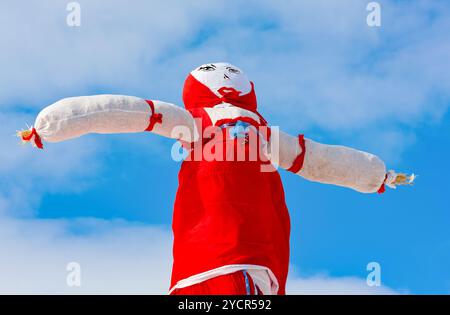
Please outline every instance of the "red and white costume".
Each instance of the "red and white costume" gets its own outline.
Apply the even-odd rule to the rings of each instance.
[[[207,161],[203,158],[199,161],[193,161],[189,157],[183,162],[179,175],[179,186],[176,198],[173,221],[174,243],[174,261],[171,287],[171,291],[193,285],[212,278],[242,270],[246,270],[259,288],[264,294],[284,293],[289,261],[289,240],[290,224],[281,181],[278,172],[261,172],[261,164],[269,162],[261,159],[254,161]],[[242,73],[240,69],[228,64],[217,63],[203,66],[191,72],[185,83],[183,98],[186,107],[195,118],[201,118],[202,126],[201,134],[209,126],[229,126],[238,121],[243,121],[255,127],[267,124],[257,110],[256,96],[253,86]],[[228,137],[228,127],[224,127],[224,153],[230,145],[238,151],[237,146],[245,146],[238,138]],[[211,140],[206,137],[203,144]]]
[[[182,141],[190,152],[181,167],[173,217],[174,246],[173,251],[174,258],[170,294],[241,294],[245,293],[284,294],[289,262],[290,220],[280,176],[272,165],[279,166],[310,180],[343,186],[367,193],[383,191],[385,183],[394,187],[395,173],[387,173],[383,162],[374,155],[345,147],[320,144],[301,136],[295,137],[269,128],[266,121],[258,112],[254,87],[240,69],[227,63],[205,64],[191,72],[186,80],[183,95],[186,110],[174,105],[158,101],[146,101],[132,96],[108,95],[90,96],[64,99],[44,109],[39,115],[33,128],[21,137],[26,141],[33,141],[38,147],[42,147],[42,140],[56,142],[80,136],[87,133],[112,133],[149,131]],[[212,159],[203,151],[208,145],[215,158],[219,150],[224,158]],[[248,140],[251,133],[257,138],[256,147]],[[238,152],[244,152],[244,159],[237,158]],[[213,129],[216,133],[208,133],[208,129]]]

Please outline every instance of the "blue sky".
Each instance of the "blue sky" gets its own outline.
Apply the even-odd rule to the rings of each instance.
[[[350,1],[274,1],[237,1],[137,1],[132,7],[124,1],[81,1],[81,27],[70,28],[65,24],[67,1],[41,2],[4,1],[0,6],[0,37],[2,41],[0,87],[0,134],[4,142],[0,154],[0,274],[0,292],[60,292],[64,293],[133,292],[166,293],[170,269],[170,225],[179,164],[169,158],[172,141],[148,134],[100,136],[92,135],[64,143],[47,145],[43,152],[20,146],[12,136],[16,130],[32,123],[40,109],[63,97],[103,93],[119,93],[164,100],[181,105],[181,90],[184,78],[191,69],[205,62],[228,61],[242,68],[255,83],[261,112],[269,122],[292,134],[300,133],[322,142],[350,145],[380,155],[390,168],[420,174],[414,187],[403,187],[380,196],[359,194],[351,190],[308,182],[292,174],[281,171],[292,222],[292,265],[290,292],[379,293],[450,293],[450,213],[447,206],[450,145],[450,116],[447,112],[450,104],[450,65],[445,59],[450,51],[448,37],[450,5],[445,1],[379,1],[382,8],[382,26],[370,29],[366,23],[368,1]],[[84,285],[76,291],[65,286],[65,265],[70,261],[81,261]],[[366,266],[371,261],[380,262],[383,288],[370,288],[365,284]]]

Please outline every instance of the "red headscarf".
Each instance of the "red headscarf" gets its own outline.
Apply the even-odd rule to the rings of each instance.
[[[183,101],[187,110],[202,107],[212,107],[221,103],[227,103],[252,111],[256,111],[257,107],[257,101],[253,83],[249,81],[245,82],[246,78],[244,74],[240,72],[237,68],[231,65],[223,63],[205,65],[208,67],[215,66],[214,70],[201,73],[202,77],[206,81],[211,78],[214,83],[210,86],[201,82],[195,77],[195,73],[202,70],[203,66],[191,72],[186,79],[183,90]],[[237,88],[242,81],[251,87],[250,91],[243,95]],[[239,73],[228,73],[230,67],[234,71],[239,71]],[[237,80],[235,78],[239,76]],[[235,81],[240,80],[240,82]]]

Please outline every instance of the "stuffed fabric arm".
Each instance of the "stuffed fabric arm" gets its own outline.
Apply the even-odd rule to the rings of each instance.
[[[280,131],[279,136],[279,156],[274,158],[272,161],[281,167],[312,181],[346,187],[365,193],[384,192],[384,188],[385,184],[393,189],[397,185],[413,183],[414,175],[408,176],[391,171],[387,172],[385,165],[378,157],[372,154],[353,149],[348,147],[322,144],[303,137],[302,135],[298,137],[294,137]]]
[[[197,137],[194,120],[191,114],[183,108],[167,103],[159,101],[151,101],[131,96],[115,95],[97,95],[66,98],[61,100],[47,107],[40,112],[36,119],[34,126],[29,130],[18,132],[24,142],[32,142],[38,147],[42,148],[42,140],[49,142],[58,142],[78,137],[90,133],[108,134],[115,133],[128,133],[150,131],[163,136],[188,141],[192,141]],[[173,128],[183,126],[187,132],[180,134],[173,133]]]
[[[350,148],[342,146],[337,146],[321,144],[305,138],[305,144],[306,150],[304,163],[302,169],[297,173],[307,179],[313,181],[347,187],[363,193],[370,193],[377,192],[383,184],[386,176],[386,168],[384,163],[377,156]]]

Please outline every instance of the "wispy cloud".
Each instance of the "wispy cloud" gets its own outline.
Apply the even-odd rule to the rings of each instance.
[[[112,294],[116,293],[127,294],[164,294],[168,292],[171,264],[171,235],[164,227],[155,227],[120,221],[105,221],[96,219],[62,220],[20,220],[0,217],[0,248],[2,248],[0,264],[0,293],[5,294],[19,293],[24,294]],[[81,266],[81,287],[69,287],[66,281],[69,274],[65,267],[73,261]]]
[[[167,294],[169,285],[171,264],[171,234],[167,228],[122,221],[109,221],[94,219],[79,219],[74,221],[58,220],[26,220],[8,219],[0,217],[0,248],[9,248],[2,255],[5,259],[0,260],[0,293],[5,294],[19,293],[26,294]],[[288,294],[398,294],[395,290],[385,287],[370,288],[363,279],[347,277],[335,278],[321,275],[305,278],[293,274],[289,277],[287,290]],[[81,287],[68,287],[66,280],[69,273],[66,268],[70,262],[77,262],[81,268]]]
[[[37,206],[41,197],[44,193],[55,191],[64,192],[77,192],[87,188],[94,177],[96,171],[101,169],[100,154],[107,146],[101,144],[94,139],[89,139],[70,141],[62,144],[57,148],[49,146],[45,151],[37,151],[30,146],[21,146],[19,140],[14,133],[18,126],[24,126],[24,122],[32,120],[33,115],[0,112],[0,132],[3,147],[0,151],[0,198],[7,207],[2,210],[14,216],[27,216],[35,214],[34,210]]]
[[[65,23],[65,4],[45,3],[30,0],[25,7],[18,2],[2,2],[0,34],[5,44],[0,52],[0,64],[4,74],[0,79],[0,102],[2,108],[34,108],[33,112],[62,97],[99,91],[137,95],[180,103],[181,89],[184,77],[192,67],[207,61],[228,60],[242,66],[256,83],[261,110],[274,124],[278,124],[292,132],[320,130],[331,131],[347,142],[364,145],[367,141],[359,141],[349,134],[356,130],[367,136],[376,131],[386,138],[397,139],[397,151],[388,153],[398,156],[406,145],[402,136],[391,138],[392,133],[399,133],[398,126],[414,126],[418,124],[438,122],[450,104],[450,66],[445,60],[450,47],[445,30],[450,29],[450,6],[444,1],[416,1],[409,3],[395,1],[382,1],[382,24],[380,28],[369,28],[366,23],[366,0],[344,1],[258,1],[257,11],[253,2],[197,1],[134,2],[131,7],[122,0],[110,1],[80,1],[82,12],[82,26],[70,29]]]
[[[382,295],[405,294],[408,292],[404,291],[397,291],[385,286],[373,287],[368,286],[365,279],[354,277],[331,277],[323,275],[318,275],[304,278],[292,276],[289,280],[287,286],[287,291],[289,294],[310,295]]]

